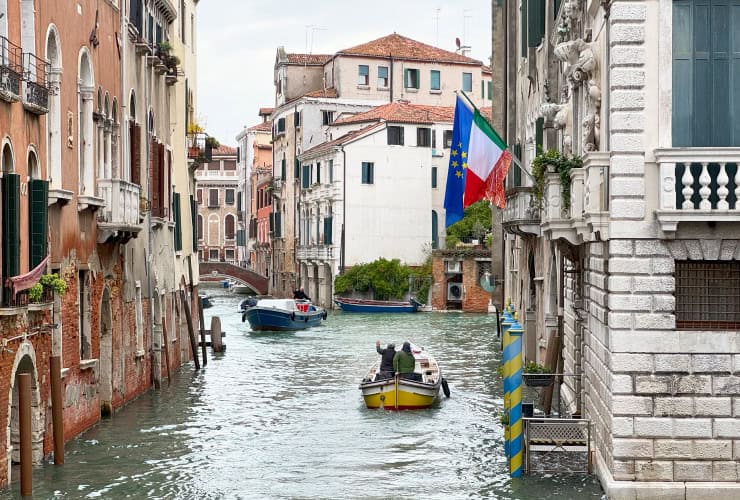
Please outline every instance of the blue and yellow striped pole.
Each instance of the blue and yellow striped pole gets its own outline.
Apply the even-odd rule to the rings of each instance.
[[[510,425],[510,371],[511,337],[509,334],[510,327],[514,324],[514,320],[506,310],[504,322],[502,324],[503,336],[502,340],[503,350],[503,376],[504,398],[504,415],[509,418],[508,423],[504,425],[505,452],[508,461],[510,458],[510,437],[509,433]]]
[[[509,337],[507,370],[505,365],[505,374],[508,373],[509,377],[510,401],[509,419],[510,431],[510,443],[509,447],[510,457],[509,463],[511,477],[521,477],[523,469],[523,439],[522,432],[523,428],[522,417],[522,338],[523,328],[516,320],[507,333]]]

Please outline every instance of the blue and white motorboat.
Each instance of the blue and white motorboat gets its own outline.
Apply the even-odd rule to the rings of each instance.
[[[242,321],[248,321],[253,331],[292,331],[305,329],[319,325],[328,315],[323,308],[314,305],[307,301],[302,301],[291,299],[261,299],[253,306],[246,308],[242,314]]]
[[[340,307],[342,311],[349,312],[387,313],[411,313],[416,312],[421,304],[412,297],[408,302],[396,301],[388,301],[361,299],[354,299],[339,297],[335,297],[335,303]]]

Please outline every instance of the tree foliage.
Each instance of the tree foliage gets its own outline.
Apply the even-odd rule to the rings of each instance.
[[[458,242],[468,239],[475,238],[483,241],[487,234],[491,232],[492,220],[491,204],[486,200],[481,200],[471,205],[465,209],[463,218],[447,228],[446,244],[447,248],[454,248]]]
[[[355,292],[365,293],[372,292],[374,299],[379,300],[390,300],[397,299],[402,300],[409,291],[410,278],[420,278],[421,282],[431,282],[431,257],[422,267],[415,269],[401,264],[399,259],[388,260],[383,257],[373,262],[354,266],[349,270],[335,279],[335,293],[340,294]],[[425,301],[429,286],[422,286],[417,292],[421,301]]]

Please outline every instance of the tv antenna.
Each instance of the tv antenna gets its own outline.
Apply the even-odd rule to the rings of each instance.
[[[306,52],[310,55],[312,52],[313,43],[314,39],[314,35],[316,31],[324,31],[328,28],[321,27],[316,25],[305,25],[306,47]]]
[[[435,19],[436,23],[436,39],[435,46],[439,47],[439,24],[440,14],[441,8],[437,6],[436,11]]]

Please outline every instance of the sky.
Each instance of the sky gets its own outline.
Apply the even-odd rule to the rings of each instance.
[[[274,106],[273,70],[277,47],[284,46],[287,53],[330,54],[395,33],[454,52],[456,37],[471,47],[470,56],[488,64],[491,52],[491,0],[328,0],[207,0],[199,2],[197,9],[197,120],[208,132],[224,144],[236,146],[236,136],[242,129],[259,123],[258,108]]]

